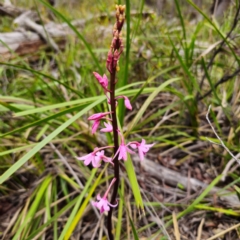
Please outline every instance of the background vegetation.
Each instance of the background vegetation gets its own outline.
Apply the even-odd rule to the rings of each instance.
[[[123,93],[129,97],[134,108],[132,112],[125,112],[123,105],[119,104],[119,121],[129,140],[139,140],[143,137],[150,143],[156,143],[147,156],[146,160],[160,167],[163,174],[167,169],[174,171],[176,175],[189,180],[187,185],[172,183],[159,172],[155,173],[147,171],[144,163],[140,164],[137,158],[133,160],[143,202],[145,207],[144,214],[132,193],[135,187],[129,184],[124,164],[122,166],[122,180],[119,192],[119,208],[114,214],[115,233],[116,239],[150,238],[165,239],[195,239],[217,239],[217,233],[224,231],[224,239],[239,239],[239,205],[237,197],[240,178],[237,162],[228,168],[226,178],[222,181],[222,172],[233,157],[223,147],[210,143],[208,138],[215,142],[220,143],[206,119],[208,107],[212,105],[209,116],[218,134],[228,149],[239,158],[240,140],[240,87],[239,14],[239,1],[234,1],[223,17],[216,19],[210,17],[208,1],[204,3],[203,8],[196,10],[188,0],[183,4],[175,0],[173,6],[167,5],[168,12],[160,16],[154,12],[155,8],[140,1],[126,1],[127,11],[124,39],[125,48],[118,77],[118,95]],[[0,75],[1,79],[0,98],[0,161],[1,165],[0,190],[0,234],[3,239],[106,239],[105,218],[92,208],[90,201],[99,192],[103,192],[112,174],[111,167],[107,172],[102,169],[94,170],[85,166],[74,158],[89,153],[97,146],[103,146],[112,141],[110,134],[106,139],[101,133],[93,136],[87,118],[91,114],[107,108],[103,95],[92,74],[93,71],[105,72],[105,61],[112,35],[111,33],[114,22],[114,1],[106,0],[58,3],[55,8],[40,1],[12,1],[13,5],[37,11],[42,23],[46,24],[51,21],[68,24],[76,32],[66,37],[64,48],[57,52],[49,46],[40,49],[33,54],[19,56],[15,54],[9,59],[0,56]],[[19,28],[12,23],[11,17],[1,17],[0,32],[11,32]],[[86,19],[84,27],[76,28],[70,22],[76,19]],[[224,201],[220,197],[223,193],[235,201]],[[194,186],[190,178],[199,181],[202,185]],[[194,10],[201,17],[193,19]],[[218,190],[212,195],[214,186],[218,186]]]

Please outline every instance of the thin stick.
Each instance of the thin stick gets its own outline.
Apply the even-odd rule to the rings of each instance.
[[[240,165],[240,160],[235,157],[231,152],[225,145],[224,143],[218,135],[215,130],[211,122],[210,121],[208,115],[209,117],[210,108],[211,110],[211,104],[208,109],[208,111],[206,115],[206,118],[208,122],[211,127],[213,132],[214,132],[215,136],[217,137],[221,144],[216,143],[207,138],[211,143],[216,144],[221,146],[232,156],[232,160],[230,161],[231,163],[232,164],[234,160]],[[225,179],[226,173],[226,169],[227,169],[229,168],[225,168],[225,170],[223,172],[224,176],[223,174],[222,180]]]
[[[198,233],[197,240],[201,240],[202,231],[203,225],[205,221],[204,217],[201,221],[201,222],[198,228]]]
[[[235,229],[239,227],[240,227],[240,223],[238,224],[237,224],[221,232],[217,234],[212,237],[211,237],[206,240],[213,240],[218,238]]]
[[[178,225],[177,218],[175,212],[172,213],[172,214],[174,229],[174,234],[176,238],[176,240],[180,240],[180,234]]]

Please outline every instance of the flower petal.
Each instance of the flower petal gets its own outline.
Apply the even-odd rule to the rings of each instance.
[[[125,106],[127,109],[132,110],[132,107],[130,101],[127,97],[124,96],[124,102]]]
[[[104,124],[106,128],[101,129],[100,131],[103,132],[112,132],[113,130],[113,128],[111,124],[104,122]]]
[[[97,130],[100,124],[100,122],[101,121],[97,120],[93,123],[92,128],[92,134],[94,134]]]

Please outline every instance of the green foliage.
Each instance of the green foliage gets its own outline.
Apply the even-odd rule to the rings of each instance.
[[[111,29],[114,21],[110,14],[114,8],[114,1],[89,1],[66,7],[60,5],[54,8],[44,1],[38,0],[34,5],[32,1],[20,1],[21,7],[37,7],[43,23],[49,10],[53,16],[54,21],[63,22],[74,32],[74,36],[68,36],[65,48],[57,54],[40,48],[33,56],[16,56],[9,60],[1,58],[0,75],[2,82],[0,93],[0,185],[0,193],[2,198],[10,196],[12,192],[22,192],[24,197],[15,214],[15,219],[4,233],[12,239],[38,239],[48,232],[55,239],[68,239],[74,232],[79,221],[89,221],[88,216],[95,216],[90,209],[90,199],[95,189],[100,190],[105,185],[110,175],[104,175],[101,169],[95,172],[76,160],[75,156],[87,154],[95,147],[105,143],[112,144],[110,135],[104,140],[100,135],[92,136],[87,116],[91,114],[108,108],[105,99],[92,74],[93,70],[104,74],[106,57],[111,39]],[[128,140],[139,140],[143,138],[156,143],[152,151],[155,162],[159,153],[168,158],[176,149],[180,152],[176,157],[175,169],[189,160],[209,166],[213,166],[209,155],[213,154],[218,165],[215,170],[219,174],[209,177],[212,181],[206,189],[192,202],[172,206],[165,204],[168,208],[175,207],[180,209],[177,215],[178,220],[196,211],[218,212],[233,217],[240,217],[234,210],[209,206],[206,197],[214,186],[219,183],[220,174],[230,159],[229,154],[222,149],[209,146],[191,151],[188,146],[194,146],[197,141],[208,142],[207,137],[213,141],[217,140],[206,123],[205,116],[209,103],[214,106],[210,114],[211,120],[220,136],[231,152],[236,153],[240,150],[239,135],[240,131],[239,118],[239,79],[235,76],[230,80],[216,86],[222,76],[231,74],[235,68],[239,67],[239,55],[235,48],[240,44],[238,39],[225,39],[230,30],[234,14],[226,16],[226,21],[221,24],[210,18],[206,9],[201,9],[189,0],[187,7],[193,6],[204,19],[194,25],[185,15],[187,9],[175,0],[176,10],[178,18],[166,19],[151,13],[147,14],[149,7],[142,1],[127,1],[126,28],[123,36],[125,47],[123,59],[119,62],[118,85],[116,94],[129,96],[134,107],[132,114],[125,110],[123,102],[119,102],[118,111],[119,124]],[[127,161],[122,167],[122,175],[129,177],[129,182],[122,181],[119,189],[120,195],[117,218],[114,224],[117,239],[121,239],[128,234],[124,229],[131,228],[131,238],[138,239],[145,235],[147,228],[153,229],[152,234],[162,234],[156,230],[156,222],[152,220],[142,228],[139,218],[133,217],[129,208],[139,207],[143,213],[145,205],[159,210],[160,204],[147,199],[142,194],[142,186],[138,181],[141,173],[135,171],[133,161]],[[235,170],[228,177],[228,183],[221,188],[234,187],[239,198],[239,173]],[[94,16],[101,13],[104,17],[93,18],[85,23],[85,29],[78,29],[71,21],[77,18],[87,18],[90,14]],[[2,18],[1,32],[10,32],[13,28],[9,18]],[[224,39],[225,44],[209,69],[208,64],[214,51]],[[172,215],[168,211],[164,217],[165,227],[172,225]],[[77,175],[76,178],[61,159],[64,158]],[[210,94],[200,100],[196,96],[203,96],[211,89]],[[135,16],[131,11],[135,9],[139,11]],[[232,34],[239,34],[236,27]],[[182,185],[180,191],[187,191]],[[200,83],[204,73],[204,83]],[[130,192],[132,198],[126,198]],[[146,216],[153,216],[147,211]],[[81,187],[77,179],[83,184]]]

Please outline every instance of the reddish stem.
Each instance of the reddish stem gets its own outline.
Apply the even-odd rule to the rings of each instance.
[[[114,156],[115,156],[113,160],[114,166],[114,177],[116,180],[113,187],[113,191],[110,204],[114,204],[116,202],[116,198],[118,189],[119,181],[119,168],[118,155],[120,154],[116,154],[117,151],[119,147],[118,136],[118,128],[116,112],[115,93],[115,85],[116,71],[116,67],[113,66],[113,60],[112,62],[112,71],[110,74],[110,103],[112,115],[113,138],[114,142]],[[110,208],[110,210],[108,213],[108,220],[107,218],[108,225],[108,229],[109,239],[111,240],[115,239],[113,238],[112,229],[112,216],[113,208]]]

